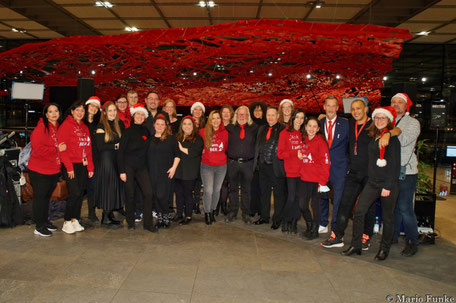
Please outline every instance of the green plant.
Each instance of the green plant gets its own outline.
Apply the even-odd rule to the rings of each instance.
[[[430,152],[431,150],[430,146],[425,142],[429,139],[417,140],[416,151],[418,159],[418,168],[417,183],[417,187],[416,192],[422,194],[428,193],[432,191],[432,183],[430,178],[427,174],[427,172],[432,166],[419,159],[422,156]]]

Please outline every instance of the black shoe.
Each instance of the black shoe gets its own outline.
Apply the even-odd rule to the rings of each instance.
[[[128,230],[135,230],[135,225],[128,225]]]
[[[154,233],[158,233],[159,231],[157,227],[153,225],[152,225],[148,227],[144,227],[144,230],[146,230]]]
[[[123,216],[126,217],[126,213],[124,209],[122,208],[118,209],[116,211]]]
[[[191,222],[192,218],[189,218],[187,217],[185,218],[179,222],[179,225],[187,225]]]
[[[280,227],[280,222],[273,222],[271,226],[271,229],[276,230]]]
[[[404,249],[402,250],[401,255],[405,256],[406,257],[410,257],[416,254],[418,250],[418,248],[417,244],[413,243],[409,240],[408,240]]]
[[[205,213],[205,221],[206,225],[211,225],[212,223],[209,216],[209,213]]]
[[[381,261],[385,260],[388,256],[388,251],[382,249],[381,248],[375,257],[375,260],[380,261]]]
[[[109,219],[112,223],[112,224],[116,225],[120,225],[120,221],[116,220],[114,215],[113,212],[114,211],[112,211],[108,212],[108,215],[107,215]],[[121,212],[119,211],[118,211],[119,213]]]
[[[259,219],[252,224],[256,225],[269,224],[269,220],[266,220],[261,218]]]
[[[99,221],[98,217],[96,216],[95,212],[91,212],[90,214],[89,212],[88,219],[88,220],[92,222],[93,223],[98,223]]]
[[[104,212],[103,211],[101,223],[102,226],[111,227],[118,227],[120,226],[120,222],[119,221],[115,221],[111,220],[109,215]]]
[[[57,231],[57,227],[50,222],[49,222],[45,224],[45,226],[48,230],[52,232]]]
[[[293,219],[291,223],[291,233],[295,235],[298,233],[297,220],[295,219]]]
[[[197,205],[195,205],[194,209],[194,213],[197,214],[201,214],[201,212],[199,204]]]
[[[215,210],[211,212],[210,211],[209,215],[211,223],[211,224],[216,222],[215,217]]]
[[[44,237],[48,237],[52,236],[52,232],[45,227],[40,227],[42,228],[37,228],[34,230],[34,234],[37,235]]]
[[[281,231],[284,233],[288,233],[290,232],[290,228],[291,222],[288,222],[282,221],[282,226]]]
[[[175,222],[179,222],[183,220],[185,218],[181,215],[177,216],[178,215],[174,216],[173,221]]]
[[[357,255],[361,255],[362,251],[361,248],[356,248],[352,246],[351,246],[346,250],[341,252],[340,254],[343,256],[349,256],[356,253]]]
[[[305,236],[307,240],[311,240],[319,238],[319,235],[318,230],[313,230]]]

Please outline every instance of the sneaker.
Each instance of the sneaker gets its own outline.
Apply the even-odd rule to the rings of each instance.
[[[370,246],[370,237],[368,235],[364,234],[363,233],[362,240],[362,250],[364,251],[368,251]]]
[[[337,238],[334,232],[332,232],[330,237],[326,240],[320,243],[321,245],[322,246],[326,248],[344,247],[343,238]]]
[[[48,229],[47,230],[52,232],[57,231],[57,227],[51,223],[49,222],[44,226]]]
[[[84,227],[80,225],[79,221],[77,220],[71,222],[75,231],[77,232],[84,231]]]
[[[328,233],[329,229],[328,231],[328,226],[324,226],[320,225],[319,228],[318,232],[321,233]]]
[[[46,228],[44,227],[40,228],[36,228],[34,231],[34,234],[37,235],[45,237],[49,237],[52,236],[52,232]]]
[[[152,211],[152,217],[154,218],[158,218],[158,213],[156,211]],[[141,218],[143,218],[142,212],[141,214]]]
[[[62,228],[62,231],[68,234],[74,234],[76,232],[71,221],[65,221]]]
[[[141,222],[143,217],[143,213],[139,211],[136,211],[135,214],[135,223],[137,223]]]

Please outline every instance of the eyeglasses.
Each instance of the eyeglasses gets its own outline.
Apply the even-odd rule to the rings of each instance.
[[[376,116],[375,115],[374,120],[380,120],[378,121],[382,120],[386,120],[389,118],[385,117],[380,117]]]

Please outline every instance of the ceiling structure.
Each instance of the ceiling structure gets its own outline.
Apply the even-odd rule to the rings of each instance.
[[[366,24],[380,25],[408,29],[415,36],[405,42],[420,43],[456,43],[456,0],[324,0],[214,0],[215,7],[202,7],[198,5],[199,0],[111,0],[112,7],[107,6],[96,6],[96,0],[0,0],[0,52],[28,42],[37,42],[55,38],[78,35],[110,35],[127,33],[126,28],[136,28],[140,30],[163,28],[184,28],[220,24],[244,20],[263,19],[294,19],[311,22]],[[317,4],[321,4],[321,8],[317,8]],[[205,0],[205,4],[212,2]]]

